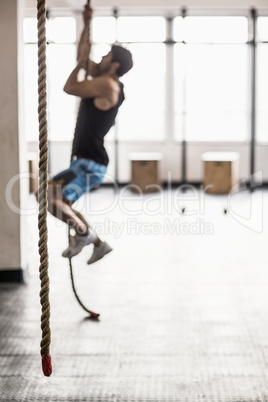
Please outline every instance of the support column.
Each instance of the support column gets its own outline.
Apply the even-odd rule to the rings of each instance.
[[[26,263],[25,247],[26,233],[25,216],[21,212],[27,196],[28,180],[20,178],[22,172],[27,172],[27,165],[25,149],[25,142],[23,138],[23,111],[18,108],[24,106],[20,99],[22,95],[21,85],[23,69],[22,57],[23,51],[22,27],[23,15],[23,0],[1,0],[0,5],[0,42],[1,56],[0,65],[1,69],[0,82],[0,131],[1,135],[0,158],[1,163],[0,176],[0,220],[1,224],[0,237],[0,281],[22,281]]]
[[[254,179],[255,169],[255,151],[256,129],[256,23],[257,17],[255,8],[251,10],[250,29],[250,38],[249,42],[251,46],[251,136],[250,159],[250,176],[249,181],[251,184],[251,190],[255,187]]]

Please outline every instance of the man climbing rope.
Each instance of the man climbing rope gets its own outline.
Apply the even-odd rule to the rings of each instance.
[[[84,27],[78,47],[77,65],[68,78],[64,87],[66,93],[83,98],[81,104],[77,120],[74,145],[73,144],[72,160],[69,168],[59,173],[49,181],[48,192],[48,208],[50,213],[67,224],[70,228],[75,230],[75,235],[70,236],[69,247],[62,253],[63,257],[70,258],[76,255],[87,245],[93,243],[94,247],[92,255],[87,263],[91,264],[99,260],[112,250],[108,244],[102,241],[90,227],[83,215],[72,208],[73,203],[86,193],[99,186],[105,175],[109,160],[104,145],[104,138],[114,123],[119,108],[124,100],[123,84],[118,80],[133,67],[132,54],[122,46],[113,45],[110,52],[102,58],[101,62],[97,64],[88,59],[91,46],[88,39],[89,23],[92,17],[92,9],[86,5],[83,13]],[[82,81],[78,82],[78,73],[83,68],[89,77]]]

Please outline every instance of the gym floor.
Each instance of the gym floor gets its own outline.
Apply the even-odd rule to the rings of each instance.
[[[268,402],[268,290],[267,251],[268,190],[244,191],[232,196],[203,195],[201,191],[180,194],[174,189],[142,197],[126,191],[114,194],[112,188],[102,187],[78,202],[77,208],[84,212],[99,234],[114,248],[113,252],[92,266],[85,264],[93,249],[89,246],[73,259],[75,280],[78,293],[85,305],[101,314],[98,321],[90,319],[78,304],[72,292],[68,264],[60,255],[67,245],[67,229],[49,215],[49,229],[51,328],[52,333],[51,350],[53,370],[51,377],[43,377],[39,346],[41,335],[40,327],[38,234],[36,213],[28,217],[28,245],[29,265],[25,284],[0,283],[0,402],[52,401],[123,402],[145,401],[200,402]],[[34,198],[29,196],[29,208],[36,208]]]

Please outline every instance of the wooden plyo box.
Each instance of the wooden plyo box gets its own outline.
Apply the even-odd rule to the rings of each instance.
[[[205,193],[218,194],[224,194],[229,193],[232,188],[239,180],[239,153],[235,152],[207,152],[202,155],[202,157],[204,168],[204,174],[203,183]]]
[[[131,162],[131,190],[134,192],[138,192],[147,193],[159,191],[161,185],[160,170],[160,166],[162,158],[162,154],[155,152],[143,152],[139,153],[133,153],[128,156]]]

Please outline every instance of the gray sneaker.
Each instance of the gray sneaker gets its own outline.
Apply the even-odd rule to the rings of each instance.
[[[92,232],[89,232],[88,234],[84,236],[76,234],[77,235],[71,236],[70,235],[70,240],[69,245],[67,249],[63,251],[62,256],[66,258],[71,258],[79,254],[84,247],[90,244],[94,241],[95,237],[94,237]]]
[[[92,256],[90,258],[87,262],[87,264],[91,264],[99,260],[105,256],[107,254],[112,251],[112,248],[105,242],[101,242],[98,246],[94,245],[94,248]]]

